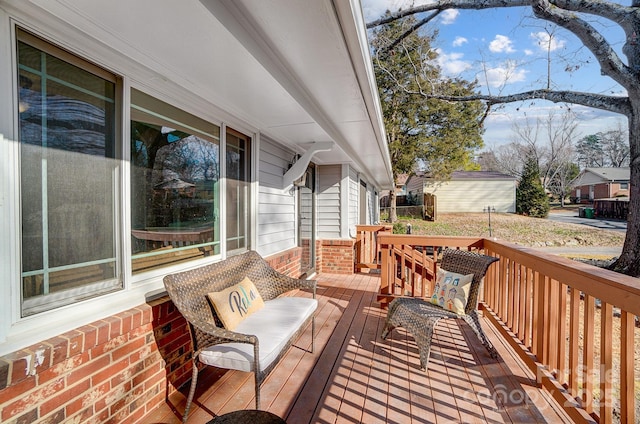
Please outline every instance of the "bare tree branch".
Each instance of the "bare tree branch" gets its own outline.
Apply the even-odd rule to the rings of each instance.
[[[366,25],[368,29],[383,25],[414,14],[437,10],[444,10],[453,8],[458,9],[484,9],[496,7],[514,7],[531,6],[531,0],[444,0],[429,4],[400,10],[377,20],[371,22]]]
[[[579,0],[512,0],[442,0],[427,4],[401,10],[367,24],[367,29],[383,25],[398,19],[415,14],[435,10],[439,11],[452,8],[459,9],[483,9],[501,7],[532,7],[535,16],[558,25],[575,34],[594,55],[600,64],[602,71],[629,90],[640,79],[640,70],[625,64],[604,37],[591,25],[573,12],[577,11],[604,17],[612,20],[618,24],[625,30],[628,40],[626,50],[633,49],[633,34],[640,21],[640,9],[597,0],[587,2]]]
[[[640,12],[635,8],[622,5],[617,3],[601,1],[598,0],[589,2],[585,2],[581,0],[553,0],[551,3],[563,9],[571,11],[576,11],[602,17],[615,22],[625,29],[628,28],[633,32],[633,20],[640,20]]]
[[[541,89],[501,96],[485,95],[479,94],[468,96],[451,96],[429,95],[429,97],[450,101],[468,101],[481,100],[486,102],[491,105],[509,103],[526,100],[539,99],[547,100],[556,103],[560,102],[573,103],[630,116],[632,112],[631,105],[627,97],[619,97],[588,93],[569,91],[558,91]]]
[[[438,16],[441,11],[437,10],[425,18],[419,21],[414,25],[402,34],[393,42],[387,47],[382,52],[388,52],[394,48],[407,37],[422,26],[429,22],[437,16]]]
[[[533,11],[536,17],[549,21],[568,30],[578,37],[583,43],[593,54],[600,64],[603,72],[608,75],[624,87],[628,87],[638,81],[638,74],[625,64],[623,62],[607,41],[594,27],[574,13],[560,8],[553,4],[547,0],[537,0],[532,2]]]

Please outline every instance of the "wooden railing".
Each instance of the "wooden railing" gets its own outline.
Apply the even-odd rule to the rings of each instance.
[[[380,235],[381,275],[380,302],[384,305],[396,296],[428,297],[432,289],[433,277],[438,261],[440,248],[448,247],[477,250],[500,259],[487,273],[480,305],[485,317],[494,325],[537,377],[538,383],[549,391],[560,406],[564,408],[575,422],[613,422],[634,423],[638,417],[637,410],[640,406],[640,383],[636,368],[640,369],[640,333],[636,318],[640,313],[640,279],[623,275],[538,250],[486,239],[455,237],[435,237],[404,235]]]
[[[381,225],[360,225],[356,226],[355,262],[355,272],[365,269],[380,269],[380,253],[378,239],[379,235],[384,234],[391,234],[393,229],[392,225],[383,224]]]
[[[443,237],[404,235],[383,234],[378,237],[381,260],[381,286],[378,298],[383,307],[395,297],[403,296],[426,297],[432,292],[439,253],[442,249],[447,247],[474,250],[482,249],[484,239],[461,237]]]

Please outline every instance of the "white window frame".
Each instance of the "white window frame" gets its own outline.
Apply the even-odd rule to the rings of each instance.
[[[259,144],[259,133],[257,129],[234,117],[227,112],[163,78],[153,78],[154,72],[92,39],[74,28],[61,26],[50,16],[39,16],[11,10],[11,15],[0,7],[0,54],[11,59],[0,63],[0,97],[11,100],[0,104],[0,231],[5,237],[0,246],[0,282],[0,299],[4,300],[0,307],[0,355],[7,354],[54,336],[140,305],[152,298],[164,294],[163,276],[172,272],[194,268],[226,257],[226,247],[221,244],[221,254],[132,276],[131,271],[131,244],[129,238],[131,231],[130,176],[130,87],[135,88],[219,126],[221,130],[220,157],[226,157],[226,124],[251,138],[250,169],[250,226],[248,245],[255,249],[257,238],[257,175]],[[21,301],[21,235],[19,230],[20,212],[19,144],[18,140],[17,88],[16,25],[55,45],[59,46],[82,59],[96,64],[121,78],[120,107],[119,139],[121,143],[118,189],[119,214],[115,216],[115,226],[121,240],[117,252],[124,285],[121,290],[26,317],[20,317]],[[226,170],[224,159],[221,163],[221,217],[226,211]],[[226,240],[224,225],[221,225],[220,242]]]

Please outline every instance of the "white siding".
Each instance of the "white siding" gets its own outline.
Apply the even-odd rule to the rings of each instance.
[[[357,171],[353,167],[349,167],[349,195],[348,199],[349,223],[349,236],[355,237],[355,226],[359,224],[359,187],[360,185]]]
[[[455,212],[482,212],[483,208],[490,207],[495,208],[496,212],[515,213],[515,180],[486,180],[478,179],[476,180],[454,180],[436,185],[425,183],[425,192],[437,195],[437,210],[440,213]]]
[[[318,184],[317,206],[318,218],[318,224],[317,229],[318,239],[335,239],[340,238],[340,201],[341,165],[330,165],[326,166],[320,166],[318,170],[319,179]]]
[[[293,153],[262,137],[260,145],[259,164],[259,187],[257,211],[258,215],[258,230],[257,251],[264,257],[296,246],[296,231],[295,196],[286,191],[282,191],[283,177],[290,159],[293,157]]]

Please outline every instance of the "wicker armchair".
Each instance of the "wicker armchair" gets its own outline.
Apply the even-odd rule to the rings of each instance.
[[[384,340],[394,328],[400,326],[405,328],[413,335],[420,352],[420,360],[422,369],[426,370],[428,365],[431,341],[435,325],[441,319],[445,318],[462,319],[468,323],[493,358],[497,357],[497,353],[483,331],[478,319],[477,310],[478,294],[481,282],[489,266],[499,259],[467,251],[447,249],[442,255],[441,269],[465,275],[473,274],[469,295],[464,315],[460,315],[433,304],[428,299],[414,298],[396,298],[389,305],[382,336]]]
[[[256,410],[260,405],[260,387],[266,376],[270,373],[291,344],[311,320],[312,326],[312,338],[311,351],[313,351],[313,341],[315,334],[314,313],[304,322],[275,359],[268,364],[260,364],[260,346],[258,336],[227,330],[221,325],[206,297],[208,293],[223,290],[241,281],[244,277],[248,277],[255,285],[265,303],[276,298],[282,294],[295,289],[308,289],[312,291],[315,305],[316,291],[316,281],[296,279],[277,272],[256,252],[250,251],[222,261],[191,270],[170,275],[164,277],[165,287],[172,301],[187,321],[192,343],[192,356],[193,366],[191,383],[182,422],[186,422],[197,384],[199,365],[203,363],[200,354],[220,344],[237,343],[253,345],[253,356],[248,360],[252,361],[251,370],[255,375],[255,388]],[[224,368],[237,369],[226,365]],[[230,349],[231,345],[224,346]]]

